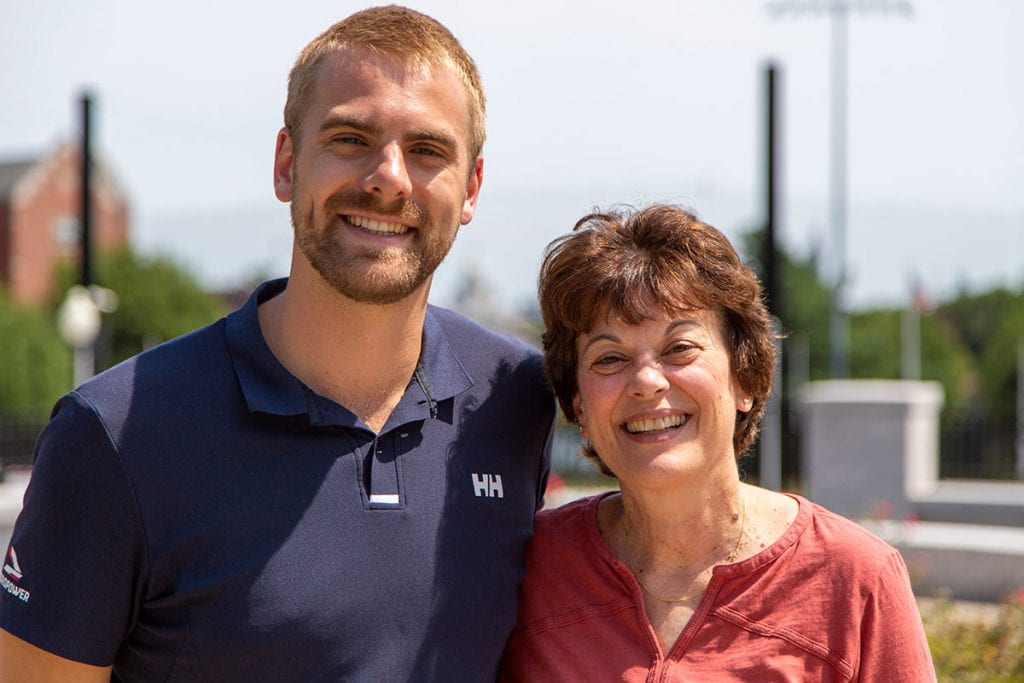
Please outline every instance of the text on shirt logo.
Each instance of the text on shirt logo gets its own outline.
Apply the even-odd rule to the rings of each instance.
[[[503,498],[503,488],[501,475],[472,473],[472,479],[475,497],[492,497]]]

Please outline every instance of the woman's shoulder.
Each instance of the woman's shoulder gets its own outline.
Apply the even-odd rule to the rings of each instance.
[[[812,521],[814,532],[823,539],[855,551],[871,553],[891,554],[895,549],[879,537],[857,522],[846,517],[833,512],[822,506],[804,498],[796,497],[801,506],[807,506],[812,517]]]
[[[552,546],[556,548],[576,544],[590,536],[591,531],[596,532],[595,514],[598,503],[606,494],[598,494],[577,499],[566,503],[558,507],[541,510],[535,517],[534,535],[530,548],[535,552],[541,549],[546,553],[551,551]]]
[[[889,572],[894,562],[901,563],[899,552],[885,541],[858,523],[831,511],[805,498],[796,496],[801,508],[801,514],[806,513],[806,527],[800,537],[799,554],[806,561],[817,566],[822,571],[849,579],[857,577],[870,582],[876,580],[880,572]]]

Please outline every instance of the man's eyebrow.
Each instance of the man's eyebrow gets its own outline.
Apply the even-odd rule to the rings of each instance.
[[[341,128],[347,128],[373,135],[378,135],[382,133],[380,126],[358,116],[336,114],[328,116],[321,124],[318,130],[322,133]],[[459,149],[459,143],[455,137],[444,132],[433,130],[421,130],[408,133],[404,136],[407,142],[413,142],[417,141],[434,143],[455,151]]]
[[[339,128],[349,128],[371,134],[380,134],[380,128],[369,121],[358,117],[347,115],[331,115],[320,124],[319,129],[320,133]]]
[[[456,152],[460,148],[457,139],[450,135],[438,131],[423,130],[411,133],[405,136],[410,141],[432,142]]]

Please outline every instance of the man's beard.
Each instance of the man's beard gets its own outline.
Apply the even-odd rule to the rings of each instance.
[[[295,199],[291,204],[291,216],[296,242],[308,261],[330,286],[345,297],[361,303],[388,304],[400,301],[419,289],[433,273],[449,251],[457,232],[457,227],[449,233],[442,227],[435,225],[431,216],[410,199],[403,199],[386,205],[371,195],[358,190],[334,194],[326,202],[322,221],[317,223],[312,198],[302,206],[303,196],[296,186]],[[344,246],[335,231],[347,229],[340,216],[360,211],[395,218],[395,222],[412,223],[416,228],[409,247],[381,247],[376,248]]]

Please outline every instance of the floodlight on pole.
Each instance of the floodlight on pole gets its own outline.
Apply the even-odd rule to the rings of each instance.
[[[774,0],[767,3],[767,13],[777,18],[789,15],[827,15],[831,22],[831,86],[830,109],[831,124],[829,202],[829,216],[832,239],[832,293],[830,309],[830,324],[829,371],[832,378],[843,378],[849,375],[848,359],[849,331],[845,300],[847,283],[846,253],[847,235],[847,182],[848,36],[847,16],[851,14],[892,13],[907,16],[913,12],[912,5],[905,0]]]

